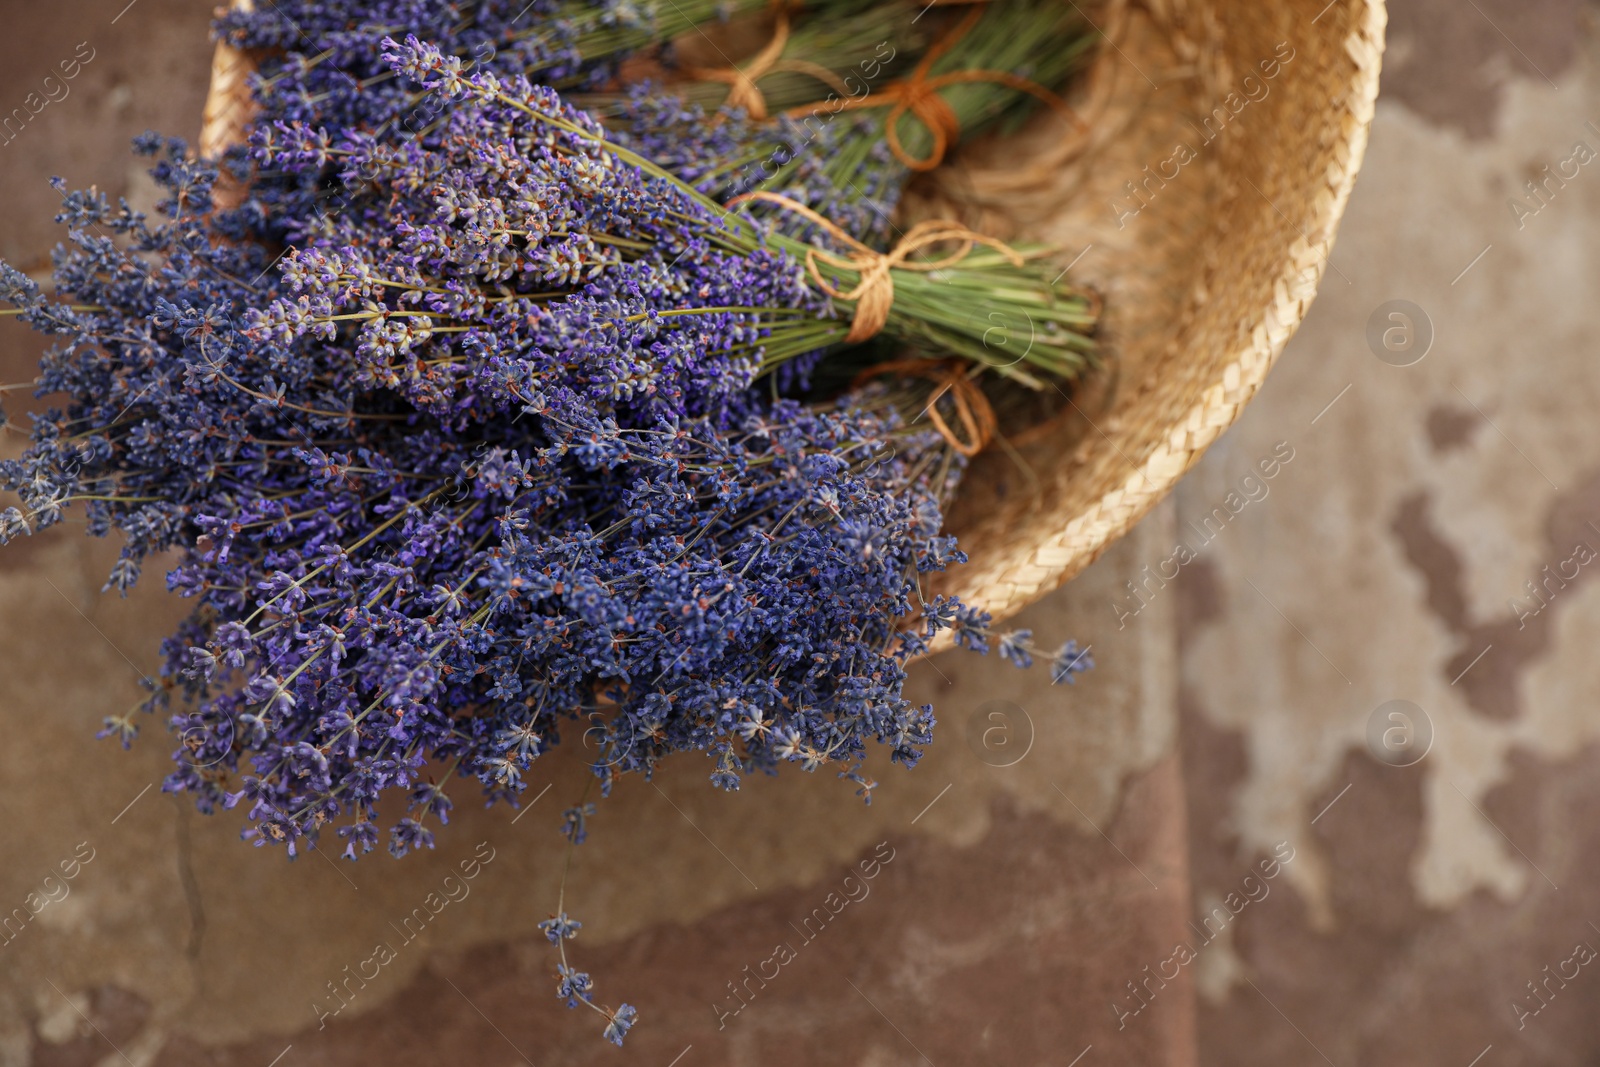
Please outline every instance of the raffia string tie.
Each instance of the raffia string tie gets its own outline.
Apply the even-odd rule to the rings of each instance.
[[[772,203],[815,224],[850,251],[842,255],[811,247],[806,254],[806,269],[817,287],[834,299],[855,305],[851,327],[844,340],[856,344],[877,335],[886,323],[894,303],[893,269],[928,272],[955,266],[981,244],[993,248],[1018,267],[1024,264],[1024,257],[999,240],[978,233],[952,220],[926,220],[911,227],[889,253],[881,253],[862,243],[807,206],[781,194],[759,191],[735,197],[727,203],[730,208],[746,201],[757,200]],[[854,287],[843,291],[822,274],[823,265],[856,272],[859,279]],[[959,244],[957,250],[941,258],[912,261],[908,257],[931,246],[953,242]]]
[[[773,39],[743,67],[715,68],[690,67],[686,71],[689,77],[701,81],[727,84],[730,88],[724,104],[730,108],[742,108],[752,119],[761,120],[769,116],[767,101],[757,83],[768,74],[780,71],[791,71],[809,75],[838,92],[848,95],[850,89],[837,74],[825,66],[807,61],[783,58],[782,54],[789,40],[790,26],[788,11],[785,6],[777,6]]]
[[[867,96],[842,99],[832,112],[889,106],[891,110],[885,121],[885,137],[894,158],[913,171],[927,171],[936,168],[961,135],[960,118],[939,91],[949,86],[967,83],[995,83],[1033,96],[1050,107],[1079,132],[1086,125],[1060,96],[1030,79],[1000,70],[960,70],[930,77],[931,66],[968,32],[983,14],[983,6],[974,6],[961,22],[929,49],[908,77]],[[905,149],[899,134],[899,120],[908,113],[921,121],[931,135],[932,145],[927,156],[917,159]],[[823,108],[815,104],[789,110],[790,117],[806,117]]]
[[[992,440],[997,430],[997,418],[983,390],[967,375],[970,367],[954,360],[931,360],[920,357],[889,361],[869,367],[855,378],[853,384],[857,386],[872,378],[890,374],[897,374],[935,382],[935,389],[923,410],[932,425],[955,450],[970,458],[982,451]],[[939,402],[948,393],[965,434],[965,439],[954,432],[938,409]]]

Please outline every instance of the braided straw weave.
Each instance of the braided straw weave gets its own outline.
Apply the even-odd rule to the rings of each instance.
[[[1378,85],[1385,19],[1383,0],[1103,0],[1082,6],[1108,38],[1101,57],[1073,104],[1093,119],[1087,135],[1046,113],[1014,137],[969,145],[917,196],[959,211],[970,225],[999,237],[1052,241],[1078,260],[1073,277],[1105,293],[1108,370],[1075,392],[1071,408],[1045,433],[1029,433],[978,458],[949,517],[972,561],[944,576],[944,588],[1004,618],[1077,574],[1152,508],[1240,414],[1299,325],[1315,294],[1366,146]],[[249,57],[219,45],[200,145],[211,153],[239,140],[249,113]],[[1172,177],[1177,146],[1191,151]]]
[[[199,145],[200,155],[214,159],[231,145],[243,142],[253,107],[247,78],[254,68],[254,62],[246,53],[219,42],[214,53],[208,94],[204,105]],[[253,0],[234,0],[232,7],[246,11],[254,10]]]

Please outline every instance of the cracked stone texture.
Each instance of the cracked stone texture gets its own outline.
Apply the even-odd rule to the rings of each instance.
[[[1072,691],[954,653],[919,666],[914,688],[941,707],[941,742],[913,775],[889,771],[870,810],[833,779],[794,775],[715,795],[692,764],[618,790],[580,853],[568,888],[588,923],[576,948],[606,997],[640,1004],[644,1020],[621,1054],[551,996],[554,960],[533,925],[555,908],[558,812],[579,788],[571,761],[544,767],[553,791],[519,820],[466,803],[434,855],[349,864],[245,848],[230,817],[205,818],[157,789],[170,742],[153,730],[125,756],[91,737],[101,715],[137,700],[136,680],[178,607],[151,588],[124,602],[97,595],[113,552],[63,531],[0,552],[0,715],[10,743],[0,750],[0,917],[35,893],[56,898],[0,949],[0,1065],[506,1062],[740,1064],[1072,1063],[1159,1064],[1470,1064],[1588,1064],[1600,1058],[1591,966],[1571,972],[1576,944],[1600,945],[1597,852],[1600,592],[1575,548],[1599,549],[1600,435],[1592,426],[1600,382],[1589,368],[1600,167],[1549,180],[1580,140],[1600,151],[1594,7],[1576,0],[1393,0],[1384,86],[1370,148],[1320,299],[1257,401],[1164,506],[1083,577],[1024,616],[1045,639],[1091,640],[1101,666]],[[83,40],[96,50],[71,90],[0,151],[6,218],[0,254],[34,269],[54,239],[49,173],[139,197],[143,180],[120,146],[146,126],[193,134],[206,79],[208,3],[114,2],[28,9],[0,40],[0,104],[17,103]],[[1421,305],[1436,334],[1427,358],[1404,369],[1379,362],[1367,347],[1368,317],[1395,298]],[[1421,705],[1433,725],[1432,749],[1411,767],[1381,763],[1367,741],[1373,709],[1397,697]],[[882,843],[894,857],[820,933],[802,925]],[[480,845],[489,862],[420,934],[403,923]],[[0,320],[0,377],[23,377],[39,349],[27,334]],[[1180,539],[1199,554],[1165,585],[1149,576]],[[749,978],[782,942],[796,955],[770,982]],[[381,941],[396,953],[373,977],[353,977]],[[1251,502],[1224,522],[1215,512],[1235,489]],[[1164,974],[1180,942],[1191,954],[1170,981]]]

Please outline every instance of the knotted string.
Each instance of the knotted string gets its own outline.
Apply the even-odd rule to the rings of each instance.
[[[1015,266],[1023,266],[1025,258],[1007,245],[950,220],[928,220],[911,227],[889,253],[877,252],[810,208],[782,194],[760,190],[735,197],[727,203],[730,208],[748,200],[766,201],[807,219],[850,250],[844,256],[813,247],[806,251],[806,269],[817,287],[832,298],[855,305],[851,327],[844,340],[848,343],[859,343],[876,335],[885,326],[894,301],[893,268],[927,273],[956,265],[968,256],[979,243],[997,250]],[[824,277],[819,264],[857,272],[859,278],[855,286],[844,292]],[[939,259],[908,261],[909,256],[928,247],[954,241],[961,246],[954,252]]]
[[[743,67],[713,68],[690,67],[685,72],[695,80],[728,84],[730,89],[724,105],[730,108],[743,108],[752,119],[761,120],[769,116],[766,100],[757,83],[765,75],[780,71],[791,71],[809,75],[839,92],[849,94],[849,88],[830,68],[809,61],[781,58],[791,33],[787,9],[780,6],[777,10],[773,39]]]
[[[889,148],[898,161],[915,172],[935,169],[961,135],[961,122],[953,108],[938,91],[951,85],[970,83],[995,83],[1036,97],[1057,112],[1065,120],[1081,130],[1085,125],[1060,96],[1028,78],[999,70],[962,70],[929,77],[933,64],[971,30],[983,13],[983,7],[975,5],[956,27],[931,46],[908,77],[867,96],[842,100],[834,112],[875,107],[892,106],[885,122],[885,135]],[[928,156],[918,159],[905,150],[898,131],[899,119],[908,113],[920,120],[934,140]],[[797,117],[813,114],[819,105],[809,105],[788,111],[789,115]]]
[[[991,442],[997,430],[997,419],[991,405],[981,389],[967,376],[967,367],[959,361],[907,358],[873,365],[856,376],[852,385],[858,386],[871,378],[889,374],[898,374],[934,382],[936,387],[923,411],[931,423],[952,448],[969,458],[975,456]],[[938,402],[948,393],[966,435],[965,440],[954,433],[938,409]]]

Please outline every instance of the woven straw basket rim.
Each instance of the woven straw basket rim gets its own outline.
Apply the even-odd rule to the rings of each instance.
[[[1113,373],[1074,396],[1073,418],[1019,453],[981,456],[950,519],[972,561],[945,576],[942,588],[1005,618],[1076,575],[1155,506],[1241,413],[1303,319],[1317,290],[1364,154],[1377,92],[1386,18],[1384,0],[1294,0],[1263,6],[1259,0],[1105,0],[1089,14],[1106,36],[1105,48],[1075,103],[1095,116],[1088,142],[1058,174],[1022,196],[1007,185],[1021,153],[1060,157],[1049,130],[1031,129],[1009,142],[981,145],[962,159],[962,188],[994,191],[1000,230],[1023,231],[1084,252],[1081,276],[1107,294],[1106,334]],[[199,147],[210,156],[241,140],[250,112],[251,57],[218,45]],[[1174,178],[1174,137],[1192,153]]]

